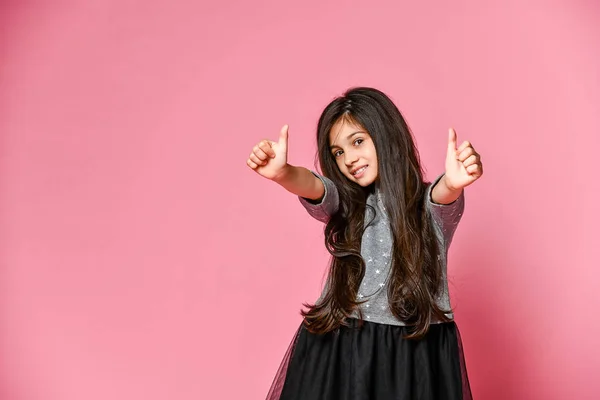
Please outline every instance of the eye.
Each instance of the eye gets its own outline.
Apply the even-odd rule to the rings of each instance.
[[[364,140],[361,138],[356,139],[353,143],[356,146],[360,145]]]
[[[336,158],[340,156],[340,155],[344,153],[343,152],[342,150],[338,150],[333,153],[334,157],[336,157]]]

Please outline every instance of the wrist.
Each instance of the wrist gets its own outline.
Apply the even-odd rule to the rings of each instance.
[[[462,188],[456,187],[454,186],[448,181],[447,176],[445,173],[441,180],[445,188],[450,192],[457,192],[462,190]]]
[[[275,176],[274,176],[272,180],[277,183],[281,184],[287,180],[288,180],[293,171],[293,167],[287,163],[281,168],[281,169],[279,173]]]

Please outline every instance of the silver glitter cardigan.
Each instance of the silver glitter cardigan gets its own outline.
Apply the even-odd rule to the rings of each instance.
[[[393,325],[406,325],[392,314],[389,307],[386,287],[390,269],[392,238],[389,222],[381,197],[381,193],[377,189],[367,197],[367,203],[375,209],[374,219],[364,232],[361,243],[361,253],[366,265],[365,275],[361,283],[358,295],[358,300],[363,301],[362,308],[363,317],[366,321]],[[431,199],[431,190],[443,175],[429,185],[425,200],[427,209],[433,219],[435,233],[439,243],[443,272],[443,278],[437,303],[442,309],[450,310],[450,303],[447,279],[447,253],[457,226],[461,218],[464,208],[464,190],[456,201],[448,205],[435,204]],[[300,201],[311,216],[320,221],[326,223],[337,210],[339,205],[339,195],[336,187],[330,179],[313,172],[323,183],[325,187],[325,194],[319,204],[300,197]],[[365,224],[373,218],[373,211],[367,208],[365,214]],[[452,319],[453,314],[446,314]],[[436,323],[440,321],[430,321]]]

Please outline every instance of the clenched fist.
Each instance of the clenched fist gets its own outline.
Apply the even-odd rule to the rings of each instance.
[[[266,139],[262,140],[258,144],[254,146],[247,160],[247,165],[260,175],[268,179],[272,180],[280,176],[287,165],[288,135],[288,125],[284,125],[281,129],[278,141],[276,142]]]

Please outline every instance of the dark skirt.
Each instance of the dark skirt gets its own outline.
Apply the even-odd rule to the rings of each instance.
[[[365,322],[359,328],[357,320],[351,320],[351,325],[323,335],[309,333],[303,325],[298,330],[281,364],[266,400],[318,400],[322,399],[351,400],[472,400],[458,328],[454,322],[432,325],[426,336],[419,340],[402,339],[407,327]]]

